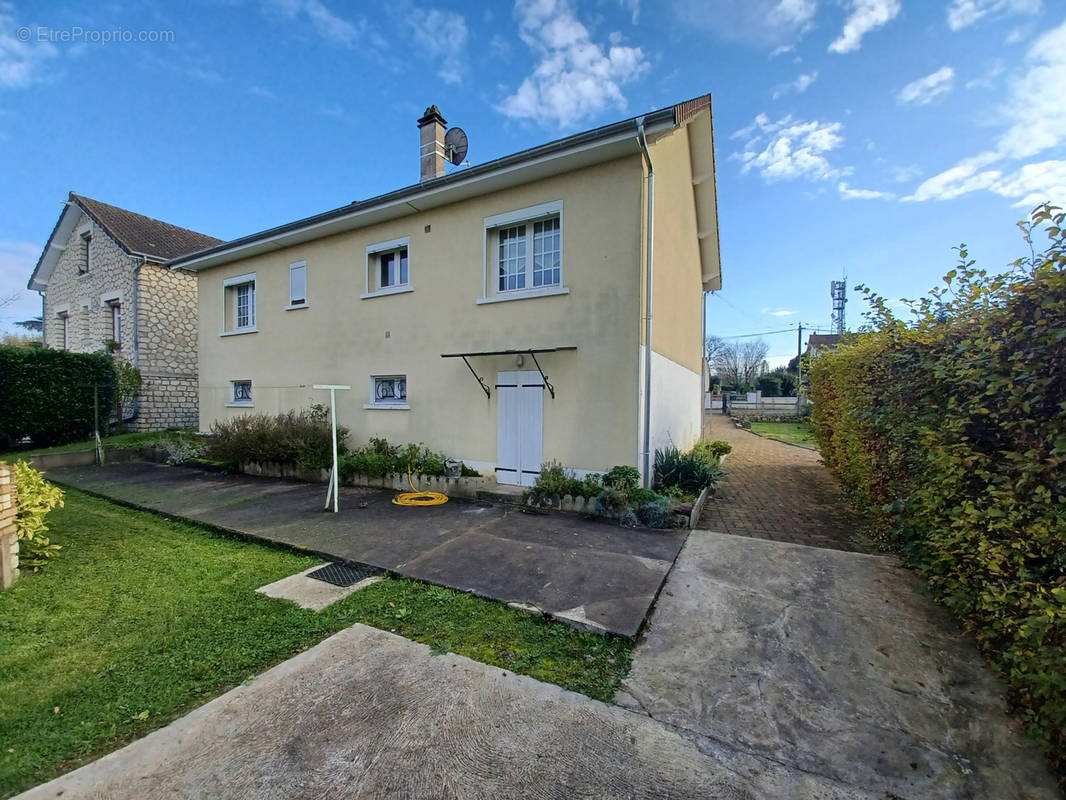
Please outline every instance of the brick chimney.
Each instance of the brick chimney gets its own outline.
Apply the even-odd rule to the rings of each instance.
[[[421,175],[420,179],[422,182],[443,176],[445,172],[445,159],[444,138],[446,121],[441,115],[439,108],[435,104],[427,108],[423,117],[417,122],[420,132],[420,155]]]

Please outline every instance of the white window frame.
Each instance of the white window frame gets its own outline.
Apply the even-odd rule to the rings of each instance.
[[[296,310],[309,307],[309,300],[308,277],[307,262],[303,259],[289,264],[289,303],[286,307],[286,310]],[[293,273],[299,269],[303,269],[303,275],[304,289],[302,298],[298,298],[294,295],[293,284]]]
[[[112,341],[120,345],[122,344],[121,323],[122,305],[117,300],[109,304],[111,313],[112,331]]]
[[[361,299],[366,299],[375,297],[406,293],[414,290],[411,272],[413,264],[412,253],[409,235],[390,240],[369,245],[366,248],[365,277],[365,292],[360,295]],[[408,257],[408,279],[406,283],[382,288],[378,284],[377,272],[379,265],[379,257],[390,252],[397,252],[406,248]]]
[[[219,336],[227,336],[253,333],[257,332],[257,306],[255,286],[256,282],[256,272],[224,279],[222,283],[223,298],[222,309],[222,331]],[[238,313],[238,287],[251,283],[251,324],[243,327],[237,327]],[[227,296],[229,289],[233,289],[232,306],[232,328],[227,329],[226,322],[227,303],[231,301]]]
[[[484,237],[482,297],[476,300],[477,305],[538,297],[569,294],[569,289],[564,285],[565,271],[563,207],[563,200],[557,200],[490,216],[484,218]],[[557,284],[533,287],[533,224],[554,218],[559,220],[559,246],[560,278]],[[499,290],[499,231],[525,225],[525,288]]]
[[[254,396],[252,392],[253,387],[251,379],[236,379],[230,381],[229,394],[229,401],[225,403],[225,407],[249,408],[254,407]],[[248,384],[248,393],[249,399],[245,400],[236,400],[236,390],[238,384]]]
[[[93,233],[91,228],[83,230],[79,234],[79,241],[84,250],[79,250],[78,257],[77,276],[81,277],[89,274],[92,269],[92,251]]]
[[[365,409],[406,410],[410,408],[406,389],[407,379],[406,374],[395,373],[391,374],[371,375],[369,382],[369,402],[363,405]],[[402,380],[404,384],[404,396],[403,400],[387,401],[378,401],[377,396],[377,383],[382,380]]]

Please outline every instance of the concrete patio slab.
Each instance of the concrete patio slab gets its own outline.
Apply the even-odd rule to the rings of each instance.
[[[325,486],[238,475],[227,475],[147,463],[48,469],[49,479],[149,509],[205,523],[269,541],[302,548],[333,558],[369,564],[398,574],[537,609],[580,627],[635,637],[684,540],[685,532],[633,529],[565,514],[527,513],[517,509],[454,500],[438,507],[403,508],[391,503],[394,492],[374,489],[341,487],[339,514],[323,512]]]
[[[272,598],[289,600],[306,609],[319,611],[359,590],[382,580],[381,576],[372,576],[359,581],[349,586],[337,586],[308,576],[312,572],[319,569],[321,565],[317,565],[308,569],[261,587],[255,591]]]
[[[646,717],[452,654],[433,656],[426,646],[357,624],[129,746],[18,797],[24,800],[101,798],[174,799],[345,800],[394,797],[415,800],[496,800],[503,798],[634,800],[750,800],[780,798],[839,800],[884,798],[711,742],[699,744]]]
[[[1038,751],[1009,726],[1002,686],[985,667],[971,639],[960,632],[945,609],[933,605],[915,574],[900,567],[897,559],[693,530],[663,590],[617,701],[703,741],[723,742],[749,754],[860,789],[900,798],[1055,798],[1059,796]]]

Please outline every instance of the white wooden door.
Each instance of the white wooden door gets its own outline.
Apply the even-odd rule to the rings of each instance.
[[[498,430],[497,481],[502,484],[532,486],[539,475],[542,462],[543,418],[543,383],[540,373],[536,371],[499,371],[496,385],[498,414]]]

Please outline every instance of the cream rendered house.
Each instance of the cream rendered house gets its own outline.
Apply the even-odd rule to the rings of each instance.
[[[197,272],[199,305],[199,417],[202,430],[214,421],[252,412],[278,413],[327,400],[315,383],[348,384],[353,390],[338,394],[337,415],[358,443],[377,435],[396,443],[425,442],[508,484],[531,485],[545,461],[557,461],[581,474],[627,463],[646,471],[656,448],[672,443],[684,449],[701,435],[703,293],[721,287],[711,103],[706,96],[445,175],[444,120],[434,105],[420,121],[422,181],[406,188],[238,239],[171,261],[171,267]]]

